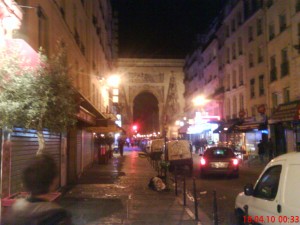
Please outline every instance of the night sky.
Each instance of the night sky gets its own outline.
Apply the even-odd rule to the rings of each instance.
[[[223,0],[112,0],[113,8],[117,10],[119,15],[119,57],[131,57],[154,58],[184,58],[191,50],[195,44],[196,36],[199,33],[204,33],[207,28],[209,23],[220,10]]]

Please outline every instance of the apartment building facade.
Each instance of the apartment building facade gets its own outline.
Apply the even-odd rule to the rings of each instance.
[[[45,131],[46,143],[46,152],[54,156],[60,168],[60,187],[75,182],[85,168],[91,165],[97,156],[97,150],[94,144],[94,137],[92,127],[105,126],[108,120],[107,115],[112,113],[109,87],[104,82],[105,78],[113,73],[113,54],[116,54],[116,43],[113,39],[113,27],[115,23],[112,17],[112,9],[109,0],[94,1],[76,0],[69,1],[65,0],[44,1],[36,0],[1,0],[1,11],[16,12],[10,8],[17,8],[20,13],[18,17],[20,24],[10,32],[5,27],[1,27],[1,39],[9,39],[9,41],[21,41],[31,48],[36,53],[42,48],[43,52],[48,56],[55,54],[57,43],[60,41],[67,52],[67,60],[74,88],[77,90],[78,110],[76,127],[71,129],[65,134],[52,134]],[[35,131],[26,131],[17,128],[10,136],[9,163],[2,161],[2,168],[11,167],[3,170],[8,173],[2,179],[8,178],[6,183],[2,181],[2,197],[22,190],[20,173],[30,158],[36,153],[37,145],[37,139]],[[3,19],[12,15],[0,13]]]
[[[201,52],[197,49],[198,58],[202,58],[202,62],[210,61],[206,52],[215,50],[214,43],[218,42],[216,62],[213,67],[218,69],[215,79],[219,85],[217,88],[206,83],[204,88],[202,78],[195,77],[191,82],[185,84],[187,96],[185,101],[190,101],[196,95],[201,94],[214,101],[218,100],[220,110],[221,122],[219,128],[212,132],[219,133],[219,140],[238,149],[246,150],[251,154],[257,154],[257,144],[261,139],[266,143],[269,137],[274,141],[276,155],[291,151],[299,150],[299,102],[300,98],[299,93],[299,35],[299,1],[293,0],[283,1],[237,0],[228,2],[213,23],[218,23],[212,35],[210,29],[206,34],[206,43],[201,45]],[[194,54],[192,53],[186,57],[185,72],[186,79],[191,76],[189,66]],[[197,72],[197,74],[206,73],[205,68]],[[193,87],[189,90],[189,83],[193,83]],[[212,108],[208,102],[206,109]],[[211,115],[212,111],[205,111]],[[198,82],[195,89],[195,82]],[[187,110],[186,114],[191,115]]]

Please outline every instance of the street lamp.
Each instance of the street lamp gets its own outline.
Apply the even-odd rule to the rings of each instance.
[[[199,96],[194,99],[193,100],[194,105],[197,106],[202,106],[206,104],[209,100],[204,97],[204,96],[201,95]]]
[[[120,82],[120,77],[117,75],[112,75],[107,78],[107,83],[110,87],[117,88],[119,86]]]

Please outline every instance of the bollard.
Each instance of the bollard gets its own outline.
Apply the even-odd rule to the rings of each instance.
[[[218,225],[218,219],[217,204],[216,192],[214,189],[213,194],[213,223],[214,225]]]
[[[244,206],[245,214],[245,215],[243,219],[244,219],[244,224],[247,225],[249,224],[248,208],[248,205],[246,205]]]
[[[198,204],[197,200],[196,185],[196,180],[194,176],[193,179],[193,188],[194,200],[195,214],[195,220],[198,220]]]
[[[184,173],[183,186],[183,203],[185,207],[186,205],[186,178]]]
[[[178,189],[177,176],[177,166],[175,166],[175,175],[174,173],[175,179],[175,195],[178,196],[178,192],[177,187]]]

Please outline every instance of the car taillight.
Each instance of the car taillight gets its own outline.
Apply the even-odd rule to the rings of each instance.
[[[238,159],[232,159],[233,166],[234,165],[238,165],[239,161],[238,163]]]
[[[207,164],[206,163],[206,160],[203,158],[200,159],[200,164],[203,165]]]

